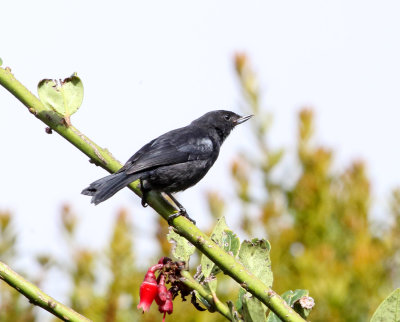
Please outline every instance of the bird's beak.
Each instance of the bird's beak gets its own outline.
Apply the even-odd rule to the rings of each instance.
[[[248,120],[255,115],[246,115],[248,116],[243,116],[239,118],[235,121],[235,125],[241,124],[242,123]]]

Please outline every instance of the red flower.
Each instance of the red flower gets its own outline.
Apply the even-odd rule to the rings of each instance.
[[[158,287],[157,292],[157,294],[155,298],[156,303],[160,306],[164,304],[167,298],[167,295],[168,291],[165,285],[165,276],[160,274]]]
[[[166,295],[166,299],[164,303],[161,305],[159,305],[159,311],[160,313],[164,313],[164,319],[165,317],[165,313],[171,314],[173,312],[173,308],[172,295],[170,291],[168,291]]]
[[[164,313],[163,321],[165,321],[165,319],[166,313],[171,314],[173,311],[172,293],[165,287],[165,276],[161,274],[159,281],[158,289],[157,294],[155,300],[159,307],[159,311],[160,313]]]
[[[156,278],[154,272],[162,268],[163,266],[162,264],[158,264],[151,267],[146,274],[144,280],[141,285],[140,288],[140,302],[137,307],[138,309],[142,308],[144,312],[149,310],[150,307],[152,303],[156,297],[158,292],[158,288]]]
[[[156,279],[155,272],[161,269],[168,263],[172,260],[166,257],[162,257],[159,261],[157,265],[152,266],[147,272],[145,276],[144,280],[140,288],[140,302],[137,308],[139,309],[143,309],[143,312],[148,311],[154,299],[158,305],[160,313],[164,313],[163,318],[163,322],[165,322],[166,313],[171,314],[173,311],[172,293],[165,287],[166,272],[161,272]]]

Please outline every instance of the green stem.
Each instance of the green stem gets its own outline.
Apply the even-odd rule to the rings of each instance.
[[[220,301],[217,297],[213,297],[213,295],[206,290],[206,288],[193,278],[191,274],[187,271],[183,270],[182,272],[181,270],[181,276],[183,277],[181,280],[185,285],[194,290],[195,290],[213,306],[213,308],[226,317],[227,319],[232,320],[228,306]]]
[[[186,238],[217,265],[219,266],[224,273],[230,276],[249,292],[259,299],[284,321],[293,321],[297,322],[304,321],[293,309],[288,306],[284,300],[280,297],[270,288],[246,270],[244,266],[233,257],[222,249],[188,220],[183,217],[177,217],[172,224],[178,233]],[[15,78],[8,69],[4,69],[0,68],[0,84],[8,90],[19,100],[37,117],[88,156],[92,162],[100,166],[111,173],[115,172],[122,166],[107,150],[100,147],[72,126],[67,126],[61,117],[53,111],[47,109],[36,96],[35,96],[19,82]],[[177,210],[163,198],[161,194],[151,191],[148,195],[147,200],[148,204],[159,214],[166,219]],[[141,194],[138,181],[131,183],[129,188],[141,197]]]
[[[75,322],[89,322],[90,320],[84,317],[70,308],[57,301],[43,292],[38,287],[24,279],[24,278],[12,270],[4,263],[0,262],[0,279],[4,280],[8,284],[29,299],[30,302],[41,307],[59,318],[64,321]]]

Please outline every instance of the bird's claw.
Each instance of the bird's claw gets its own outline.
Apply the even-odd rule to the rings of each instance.
[[[142,193],[142,197],[141,202],[142,207],[146,207],[148,206],[147,201],[147,196],[148,190],[144,189],[143,182],[141,178],[140,180],[140,189]]]
[[[141,204],[143,207],[147,207],[148,205],[144,197],[143,199],[142,197]]]
[[[172,221],[176,218],[180,216],[182,216],[186,218],[190,221],[195,225],[196,225],[196,221],[189,217],[189,216],[184,208],[179,208],[181,209],[177,212],[171,215],[167,218],[167,223],[168,221],[169,226],[172,226]]]

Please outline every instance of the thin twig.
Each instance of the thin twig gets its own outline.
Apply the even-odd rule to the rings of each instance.
[[[181,281],[187,286],[192,289],[195,290],[212,305],[212,307],[223,315],[229,320],[231,320],[231,317],[230,312],[228,306],[220,301],[217,297],[213,297],[213,295],[206,290],[206,288],[195,280],[188,271],[182,270],[181,273],[182,277]]]

